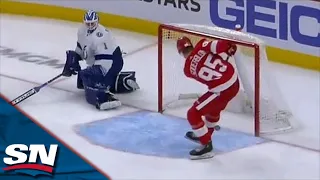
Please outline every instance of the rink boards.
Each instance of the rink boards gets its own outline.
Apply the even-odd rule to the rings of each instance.
[[[185,118],[174,118],[164,115],[147,112],[131,107],[125,106],[115,110],[104,112],[100,112],[85,102],[83,91],[76,89],[76,77],[62,79],[43,90],[35,96],[20,104],[20,108],[26,112],[46,127],[113,178],[120,179],[208,179],[216,178],[223,179],[233,178],[256,179],[284,178],[289,179],[299,178],[312,179],[319,176],[319,162],[316,160],[320,153],[269,141],[261,141],[238,131],[227,129],[231,126],[222,125],[222,129],[214,136],[218,155],[213,159],[206,161],[191,161],[186,159],[188,151],[197,145],[184,139],[184,132],[189,129]],[[11,100],[23,92],[50,79],[62,71],[61,65],[65,60],[65,50],[74,47],[77,24],[67,22],[8,16],[1,16],[1,23],[6,25],[1,27],[0,92]],[[286,97],[291,99],[288,104],[292,105],[299,101],[300,106],[294,106],[293,111],[300,117],[305,116],[303,129],[299,133],[306,129],[308,134],[298,135],[290,134],[288,139],[301,143],[308,143],[317,146],[318,139],[309,136],[317,133],[314,128],[319,127],[315,120],[320,119],[315,115],[319,106],[316,101],[317,86],[312,86],[317,79],[312,80],[316,75],[312,72],[296,70],[291,71],[287,66],[274,65],[274,70],[283,84],[282,90],[286,91]],[[155,42],[156,38],[143,36],[138,34],[114,30],[114,34],[126,52],[137,52],[125,57],[126,68],[142,64],[139,60],[147,61],[156,60],[156,47],[148,48],[139,52],[135,51]],[[237,116],[236,118],[224,119],[223,123],[229,120],[237,128],[248,125]],[[139,81],[143,90],[148,89],[146,85],[152,83],[138,76]],[[296,83],[288,84],[297,81],[304,83],[311,82],[297,89]],[[145,147],[145,152],[138,151],[138,145]],[[295,97],[302,92],[309,92],[303,96]],[[173,141],[184,148],[169,148],[176,147]],[[221,143],[217,141],[230,141],[231,144]],[[163,144],[158,143],[160,138],[164,138]],[[293,78],[285,77],[284,73],[289,74]],[[119,137],[117,142],[112,142],[115,138]],[[307,168],[300,168],[302,163]],[[21,31],[21,27],[25,27],[25,31]],[[313,97],[305,96],[313,93]],[[163,134],[166,129],[168,135]],[[152,137],[143,136],[153,134]],[[32,35],[37,34],[37,39]],[[149,129],[157,133],[145,130]],[[249,125],[249,129],[253,130]]]
[[[1,2],[2,7],[2,13],[18,14],[32,16],[42,17],[66,20],[71,21],[80,22],[83,15],[83,10],[68,7],[68,2],[61,2],[62,4],[66,4],[65,7],[49,5],[55,2],[48,1],[46,4],[48,5],[28,3],[23,2],[7,1]],[[316,70],[320,70],[320,64],[319,57],[320,53],[316,47],[308,46],[303,46],[296,48],[302,51],[297,51],[286,49],[291,42],[279,41],[279,43],[274,43],[276,45],[284,43],[283,49],[275,46],[268,46],[267,49],[268,58],[273,61],[297,66],[310,69]],[[101,23],[107,26],[151,35],[157,35],[157,31],[159,23],[139,18],[133,18],[130,16],[122,16],[109,13],[100,13],[101,18]],[[312,49],[313,54],[311,55],[307,53],[300,53],[307,49]],[[94,6],[95,3],[92,3],[90,8],[96,9]],[[282,33],[281,37],[287,34],[286,33]],[[272,39],[273,38],[266,38],[266,40]],[[100,9],[105,6],[102,6],[97,9]],[[273,39],[274,42],[278,39]],[[111,5],[105,5],[109,7]],[[288,29],[287,32],[291,32]]]

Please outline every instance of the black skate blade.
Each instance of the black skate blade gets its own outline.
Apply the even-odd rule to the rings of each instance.
[[[193,160],[200,160],[213,158],[215,154],[212,152],[208,152],[210,153],[206,153],[202,155],[196,156],[194,156],[190,155],[190,159]]]
[[[200,144],[201,144],[200,141],[195,140],[190,138],[186,136],[184,136],[185,138],[195,143]]]

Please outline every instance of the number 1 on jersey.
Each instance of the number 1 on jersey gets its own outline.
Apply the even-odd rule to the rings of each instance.
[[[108,49],[107,45],[108,44],[104,43],[104,48],[107,49]]]
[[[86,44],[83,48],[83,59],[87,59],[88,57],[87,47]]]

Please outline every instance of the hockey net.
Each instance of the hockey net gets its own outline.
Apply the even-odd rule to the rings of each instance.
[[[226,111],[234,113],[246,113],[254,115],[254,131],[255,135],[276,133],[291,130],[297,125],[293,115],[280,92],[275,78],[272,77],[272,73],[268,67],[268,59],[264,42],[260,39],[249,34],[238,31],[217,27],[199,25],[181,24],[172,24],[168,25],[160,25],[158,39],[158,112],[164,112],[168,109],[176,108],[182,106],[191,106],[190,102],[195,101],[199,96],[207,91],[207,87],[185,77],[183,72],[184,60],[176,51],[176,40],[183,35],[189,37],[194,44],[204,38],[211,40],[225,39],[237,44],[238,50],[231,62],[237,71],[241,82],[241,89],[237,96],[227,106]]]

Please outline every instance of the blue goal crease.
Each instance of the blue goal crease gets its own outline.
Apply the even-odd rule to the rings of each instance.
[[[190,150],[198,146],[199,145],[184,138],[185,133],[190,130],[190,126],[186,120],[182,118],[164,115],[159,113],[147,111],[139,111],[115,117],[100,120],[88,123],[79,124],[74,127],[75,132],[86,139],[93,144],[112,149],[127,152],[138,154],[174,158],[187,158]],[[221,128],[221,131],[215,131],[213,138],[214,148],[214,153],[225,153],[248,147],[265,142],[266,140],[258,137],[226,128]]]

